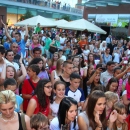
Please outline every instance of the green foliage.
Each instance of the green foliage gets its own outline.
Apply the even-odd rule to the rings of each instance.
[[[32,13],[28,10],[27,10],[25,14],[23,16],[22,14],[19,20],[20,21],[33,17]]]
[[[64,15],[60,18],[63,19],[67,21],[71,21],[71,20],[70,16],[66,15]]]

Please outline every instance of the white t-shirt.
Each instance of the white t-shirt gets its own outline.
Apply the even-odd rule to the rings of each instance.
[[[120,61],[120,55],[118,53],[114,53],[114,57],[113,61],[119,63]]]
[[[25,33],[25,31],[20,31],[21,37],[23,39],[24,39]]]
[[[90,50],[83,50],[84,58],[86,60],[88,60],[88,55],[90,52]]]
[[[52,116],[55,117],[56,117],[58,112],[59,107],[59,103],[58,105],[55,101],[51,104],[50,103],[50,108],[52,111]]]
[[[127,94],[127,90],[124,90],[122,94],[122,96],[126,95]]]
[[[60,37],[60,43],[63,44],[64,43],[66,38],[64,37],[65,38]]]
[[[61,130],[61,128],[59,128],[59,124],[58,117],[55,117],[50,123],[50,130]],[[78,130],[79,128],[78,129],[78,125],[77,122],[75,128],[72,127],[74,127],[74,123],[72,122],[71,122],[71,126],[70,130]]]
[[[66,61],[66,56],[62,55],[60,59],[63,59],[61,60]]]
[[[5,60],[7,67],[9,65],[14,67],[16,71],[16,73],[19,69],[19,65],[15,62],[9,62],[6,58]]]

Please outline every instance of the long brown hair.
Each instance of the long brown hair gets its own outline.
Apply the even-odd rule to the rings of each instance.
[[[118,103],[117,101],[114,105],[114,108],[117,112],[118,114],[122,114],[121,113],[123,109],[126,110],[125,105],[122,103],[118,101]],[[125,121],[122,126],[122,130],[128,130],[128,125],[126,121]],[[117,130],[116,120],[113,124],[113,130]]]
[[[95,120],[94,113],[93,115],[95,107],[98,100],[98,99],[103,97],[106,98],[104,92],[103,92],[99,90],[94,90],[96,91],[93,91],[90,95],[88,99],[88,103],[86,111],[88,116],[89,122],[89,126],[92,127],[93,130],[95,130],[97,126]],[[103,128],[105,129],[106,125],[106,110],[105,108],[103,112],[100,116],[100,120],[102,123]]]

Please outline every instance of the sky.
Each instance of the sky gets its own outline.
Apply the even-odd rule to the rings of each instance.
[[[78,0],[60,0],[58,1],[64,2],[68,4],[68,3],[72,6],[70,7],[75,7],[75,3],[76,5]]]

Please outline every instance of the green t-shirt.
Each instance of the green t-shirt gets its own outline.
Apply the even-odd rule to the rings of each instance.
[[[60,42],[56,40],[54,44],[54,46],[58,47],[56,48],[60,47]]]
[[[41,32],[41,28],[40,27],[36,27],[35,33],[37,33]]]
[[[49,38],[46,38],[45,41],[45,50],[49,50],[50,46],[50,45],[52,42],[53,41]]]

